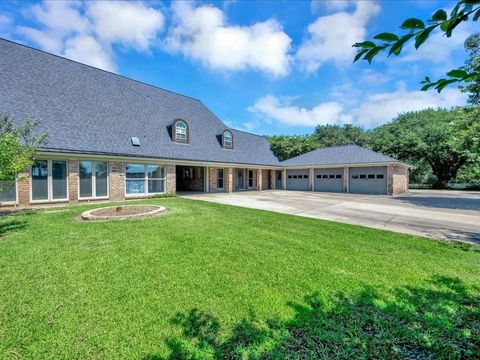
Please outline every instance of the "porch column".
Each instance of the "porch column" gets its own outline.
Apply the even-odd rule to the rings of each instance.
[[[227,184],[226,189],[227,193],[232,193],[233,191],[233,167],[232,169],[231,167],[226,169],[226,176]],[[225,173],[224,176],[225,178]]]
[[[285,168],[282,172],[282,189],[285,190],[286,190],[286,184],[287,172]]]
[[[205,167],[204,170],[204,175],[205,173],[204,180],[204,192],[208,193],[209,191],[209,167]]]
[[[262,173],[262,169],[258,169],[256,170],[257,174],[257,180],[256,189],[257,191],[261,191],[262,189],[262,178],[263,174]]]

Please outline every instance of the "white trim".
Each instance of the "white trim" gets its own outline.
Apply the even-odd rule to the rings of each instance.
[[[34,200],[32,194],[33,187],[32,184],[33,178],[32,174],[32,170],[33,162],[29,168],[29,196],[31,204],[54,203],[61,202],[69,202],[69,160],[64,159],[53,159],[37,158],[33,161],[47,161],[47,199],[39,200]],[[64,161],[66,164],[66,198],[62,198],[56,199],[53,198],[53,189],[52,166],[52,161]]]
[[[109,199],[110,173],[110,166],[108,160],[103,161],[101,160],[78,160],[77,169],[77,175],[78,179],[77,184],[77,192],[79,201],[92,200],[105,200]],[[83,161],[92,162],[92,196],[88,197],[82,197],[80,191],[80,162]],[[96,196],[96,162],[105,162],[107,165],[107,196]]]

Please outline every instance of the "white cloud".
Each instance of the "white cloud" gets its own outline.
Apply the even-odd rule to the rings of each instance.
[[[80,35],[67,39],[65,46],[64,55],[68,58],[79,62],[88,64],[95,67],[103,69],[114,69],[115,66],[110,55],[106,50],[94,37],[87,35]]]
[[[308,30],[309,36],[300,46],[296,55],[297,60],[305,71],[310,73],[315,71],[326,62],[333,61],[338,64],[351,64],[356,51],[352,46],[355,42],[363,41],[366,34],[366,25],[369,20],[379,12],[379,5],[373,1],[363,1],[357,0],[354,12],[338,12],[330,15],[322,16],[308,26]]]
[[[390,76],[383,73],[378,72],[371,69],[366,69],[362,71],[362,73],[360,79],[362,82],[368,85],[380,85],[384,84],[390,80]]]
[[[300,107],[292,104],[287,100],[268,95],[259,99],[248,110],[256,114],[257,118],[264,122],[276,122],[290,126],[298,126],[313,127],[317,125],[351,123],[371,128],[390,121],[400,113],[438,107],[447,108],[465,105],[466,97],[458,89],[448,88],[439,93],[432,91],[427,92],[417,91],[407,91],[402,83],[396,91],[365,95],[355,105],[347,100],[341,100],[339,93],[336,101],[323,102],[311,108]],[[339,87],[336,92],[342,92]]]
[[[253,112],[264,118],[273,120],[288,125],[313,127],[320,124],[324,124],[349,121],[349,117],[342,114],[343,108],[338,102],[330,102],[322,103],[310,109],[293,105],[269,94],[257,101],[254,105],[249,108],[249,111]]]
[[[250,26],[238,26],[228,25],[224,14],[219,8],[208,5],[196,7],[189,3],[183,2],[175,2],[172,6],[174,17],[174,24],[170,29],[165,44],[166,50],[170,52],[178,52],[189,58],[194,59],[211,68],[230,71],[250,68],[260,70],[275,76],[283,76],[288,73],[290,58],[288,54],[290,49],[291,39],[282,29],[280,24],[274,19],[256,23]]]
[[[158,10],[138,2],[104,1],[97,1],[89,4],[87,13],[94,25],[95,32],[101,40],[110,43],[119,43],[143,51],[148,50],[152,42],[163,28],[164,24],[164,15]]]
[[[356,123],[369,127],[373,127],[388,122],[401,113],[411,111],[416,111],[428,108],[449,108],[455,106],[465,105],[466,101],[466,97],[458,89],[450,88],[444,89],[440,94],[434,91],[423,92],[421,91],[408,91],[402,86],[394,92],[379,93],[367,96],[359,106],[350,111]]]
[[[107,70],[114,71],[115,67],[111,45],[118,44],[131,47],[139,51],[148,51],[157,34],[163,29],[164,21],[163,14],[158,10],[139,2],[91,2],[85,3],[77,1],[45,1],[41,3],[31,6],[27,14],[37,22],[36,26],[27,27],[23,26],[16,28],[16,32],[37,45],[42,49],[83,63]]]
[[[344,10],[355,1],[351,0],[312,0],[311,3],[311,8],[314,13],[323,8],[329,11],[339,11]]]

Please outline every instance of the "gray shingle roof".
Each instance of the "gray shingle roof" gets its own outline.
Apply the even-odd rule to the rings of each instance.
[[[175,159],[262,165],[278,165],[278,160],[271,151],[266,138],[237,130],[232,130],[234,137],[234,150],[222,149],[217,137],[228,127],[198,100],[149,85],[12,42],[0,38],[0,112],[12,114],[17,121],[30,117],[40,120],[39,131],[49,133],[49,143],[45,146],[45,150]],[[190,132],[190,144],[179,144],[172,141],[167,128],[178,118],[185,120],[188,124]],[[132,146],[131,137],[138,137],[141,143],[140,147]]]
[[[280,166],[317,166],[343,164],[386,163],[398,162],[399,161],[392,158],[373,151],[356,145],[347,145],[343,146],[340,146],[317,149],[299,156],[280,162]]]

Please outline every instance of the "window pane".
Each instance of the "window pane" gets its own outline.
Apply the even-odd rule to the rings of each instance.
[[[15,202],[16,200],[16,185],[14,181],[12,182],[0,181],[0,203],[3,202]]]
[[[145,192],[145,181],[143,180],[127,180],[126,183],[126,193],[129,194],[144,194]]]
[[[67,198],[67,165],[66,161],[52,161],[52,192],[53,190],[52,199],[63,199]]]
[[[96,195],[97,197],[102,196],[107,196],[108,194],[108,163],[106,162],[96,162],[95,164],[96,188]]]
[[[33,200],[48,200],[48,164],[46,160],[36,160],[33,164],[31,170],[31,177],[32,187],[31,191]]]
[[[164,178],[164,167],[159,165],[148,165],[147,168],[147,174],[149,178]]]
[[[160,193],[164,192],[164,180],[148,180],[148,193]]]
[[[79,168],[80,190],[80,197],[93,197],[92,188],[92,178],[93,166],[92,162],[88,161],[79,161]]]
[[[145,176],[145,166],[142,164],[127,164],[126,167],[126,178],[144,178]]]

